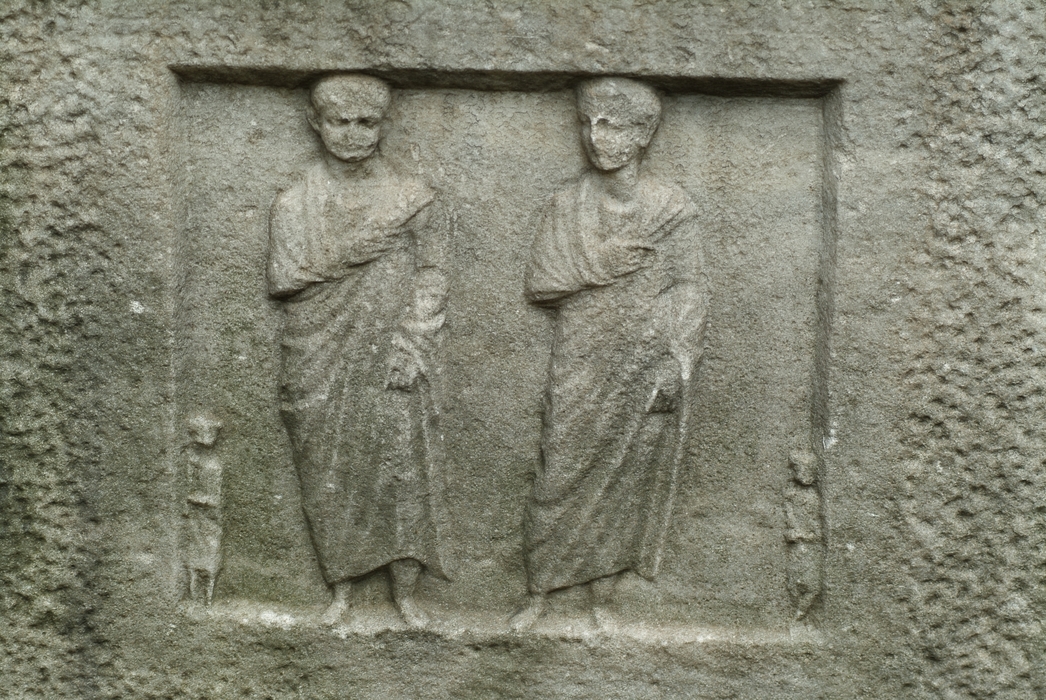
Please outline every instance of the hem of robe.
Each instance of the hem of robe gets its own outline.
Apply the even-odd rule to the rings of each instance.
[[[655,564],[638,565],[630,564],[619,567],[614,570],[592,576],[554,577],[549,577],[544,582],[536,581],[539,577],[528,575],[528,592],[546,594],[555,591],[575,586],[582,585],[607,577],[630,571],[653,583],[657,575],[659,566]]]
[[[638,541],[626,549],[617,549],[618,557],[607,557],[607,551],[586,547],[571,549],[550,547],[553,551],[541,555],[542,546],[529,546],[525,560],[528,579],[528,589],[533,593],[545,593],[590,582],[627,571],[631,571],[652,582],[660,569],[670,514],[674,503],[678,468],[682,455],[682,439],[685,429],[685,417],[681,415],[675,426],[669,429],[665,437],[674,443],[669,449],[669,468],[661,474],[654,489],[656,495],[648,508]],[[602,566],[596,562],[612,560]],[[572,567],[566,570],[564,565],[573,563]]]
[[[321,566],[324,579],[328,586],[366,576],[388,566],[394,562],[409,559],[415,560],[421,564],[425,573],[431,576],[447,581],[451,580],[447,575],[444,570],[439,556],[427,557],[406,552],[402,554],[377,560],[382,562],[372,566],[368,564],[358,567],[348,567],[336,574]]]

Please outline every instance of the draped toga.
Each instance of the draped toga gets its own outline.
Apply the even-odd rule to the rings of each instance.
[[[650,179],[641,180],[637,198],[624,206],[607,200],[595,187],[591,172],[553,197],[534,242],[526,280],[526,295],[532,302],[555,307],[556,320],[543,415],[542,463],[536,475],[527,515],[525,553],[530,591],[546,592],[629,570],[651,579],[659,567],[684,442],[689,383],[702,348],[707,299],[700,244],[694,224],[695,208],[682,189]],[[606,271],[604,243],[630,241],[650,249],[647,267],[616,277]]]
[[[270,213],[269,294],[283,301],[284,319],[281,343],[280,407],[301,485],[305,516],[325,579],[331,584],[371,572],[396,560],[410,558],[420,562],[432,573],[443,576],[434,508],[436,481],[433,435],[435,414],[432,392],[437,334],[443,325],[446,285],[442,270],[445,242],[434,191],[419,181],[386,173],[369,183],[334,177],[323,162],[276,198]],[[421,377],[410,392],[387,386],[394,357],[412,357],[421,366]]]

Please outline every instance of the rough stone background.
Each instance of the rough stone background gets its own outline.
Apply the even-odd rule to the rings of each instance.
[[[1040,246],[1046,162],[1046,10],[1040,2],[659,2],[474,3],[470,2],[51,2],[0,0],[0,693],[15,697],[350,697],[1037,698],[1046,694],[1043,630],[1046,529],[1043,414],[1044,278]],[[823,645],[783,645],[757,640],[676,644],[394,633],[344,640],[314,630],[221,622],[176,613],[157,560],[171,505],[155,486],[157,466],[171,461],[173,250],[180,216],[170,173],[180,89],[170,66],[240,66],[290,83],[313,70],[350,68],[586,74],[622,73],[702,78],[844,81],[830,102],[844,128],[830,134],[838,179],[839,231],[828,409],[836,443],[826,454],[830,582],[822,615]]]
[[[918,190],[930,217],[925,235],[914,242],[904,294],[911,297],[902,377],[907,415],[897,417],[905,457],[903,489],[897,493],[909,555],[904,567],[910,623],[908,641],[920,664],[919,687],[942,697],[1042,697],[1046,692],[1046,655],[1042,642],[1046,591],[1043,587],[1046,558],[1046,503],[1044,499],[1044,332],[1042,235],[1046,200],[1046,7],[1039,3],[950,4],[931,13],[924,110],[928,114],[919,135],[926,171]]]

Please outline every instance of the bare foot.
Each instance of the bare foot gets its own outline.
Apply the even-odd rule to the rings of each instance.
[[[518,633],[530,629],[543,614],[545,605],[545,596],[540,593],[531,593],[527,606],[515,614],[510,621],[510,626],[513,631]]]
[[[429,623],[429,617],[417,603],[411,595],[404,595],[397,598],[396,605],[403,619],[410,628],[419,629],[426,627]]]
[[[408,558],[394,561],[389,566],[391,577],[393,600],[403,619],[411,628],[424,628],[429,622],[428,616],[417,603],[414,598],[414,593],[422,568],[421,563],[416,560]]]
[[[321,619],[322,624],[326,626],[332,626],[339,623],[349,608],[351,588],[351,582],[347,582],[334,583],[332,601],[323,615]]]

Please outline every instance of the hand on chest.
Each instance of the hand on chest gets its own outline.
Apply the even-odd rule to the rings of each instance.
[[[409,218],[409,202],[404,194],[386,186],[377,185],[362,187],[332,187],[326,196],[323,209],[323,227],[327,233],[336,239],[359,239],[380,231],[383,236],[401,229]]]

